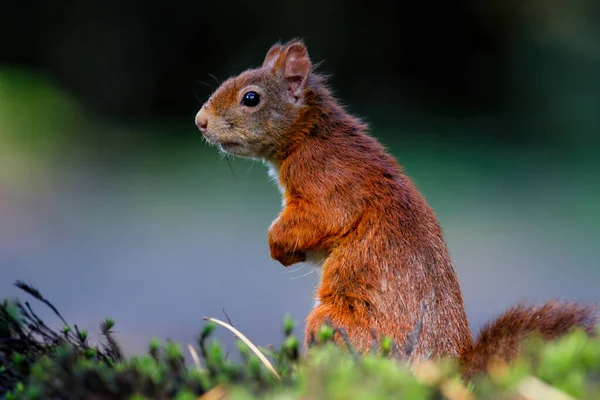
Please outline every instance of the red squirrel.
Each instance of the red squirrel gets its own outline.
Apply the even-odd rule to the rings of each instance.
[[[597,321],[596,310],[590,306],[552,301],[540,306],[522,305],[512,308],[483,328],[477,340],[473,343],[457,277],[436,215],[397,162],[368,131],[367,125],[344,110],[331,93],[323,76],[314,72],[306,47],[301,40],[293,40],[285,44],[278,43],[271,47],[259,68],[247,70],[223,83],[210,97],[196,115],[195,122],[207,142],[234,156],[263,160],[277,180],[283,195],[283,209],[267,231],[271,257],[285,266],[307,261],[312,262],[322,271],[315,304],[306,321],[305,340],[307,345],[325,322],[342,329],[345,335],[335,335],[337,343],[347,339],[358,352],[371,350],[374,334],[391,338],[399,346],[405,345],[419,325],[418,337],[409,355],[410,361],[426,357],[458,356],[465,375],[470,376],[484,370],[492,358],[509,361],[519,354],[519,346],[527,334],[536,333],[549,340],[560,336],[575,328],[582,328],[592,335]]]

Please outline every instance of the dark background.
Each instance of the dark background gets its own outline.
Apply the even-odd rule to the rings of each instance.
[[[53,79],[97,112],[113,117],[182,117],[196,110],[192,87],[203,100],[209,92],[197,80],[215,82],[206,74],[210,73],[222,79],[261,62],[261,56],[274,41],[298,37],[305,38],[315,61],[325,61],[323,69],[333,74],[333,85],[353,109],[384,114],[433,113],[450,118],[496,118],[506,124],[487,136],[518,141],[548,138],[544,131],[558,123],[564,130],[572,121],[541,114],[545,111],[556,112],[572,105],[572,97],[584,97],[580,101],[595,101],[599,89],[598,68],[599,47],[597,26],[600,4],[589,0],[517,1],[483,1],[468,0],[441,2],[355,1],[257,2],[235,1],[212,2],[200,1],[64,1],[60,2],[30,1],[9,1],[3,7],[1,62],[33,69]],[[583,129],[577,134],[590,136],[600,128],[596,119]],[[517,114],[534,126],[517,126],[509,121]],[[560,142],[560,134],[552,137]]]
[[[225,307],[237,327],[261,344],[279,340],[278,324],[287,310],[301,323],[310,308],[314,276],[302,276],[308,268],[291,273],[269,259],[265,231],[279,210],[279,193],[268,181],[263,167],[241,159],[224,160],[204,145],[192,121],[198,109],[220,80],[260,64],[271,44],[298,36],[305,40],[314,63],[323,61],[318,70],[331,75],[332,87],[350,111],[368,120],[374,133],[404,165],[440,216],[464,291],[473,328],[516,301],[561,296],[597,302],[600,186],[600,3],[591,0],[469,1],[426,2],[290,1],[62,1],[4,0],[1,6],[0,45],[0,295],[18,294],[10,285],[16,279],[25,279],[41,289],[72,319],[92,328],[106,315],[114,316],[128,351],[142,351],[148,338],[155,335],[189,342],[199,330],[202,315],[220,316]]]

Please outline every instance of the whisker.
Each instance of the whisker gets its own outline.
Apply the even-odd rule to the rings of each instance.
[[[200,106],[201,106],[203,102],[198,95],[194,89],[192,89],[192,91],[194,95],[200,104],[197,105]]]
[[[226,154],[225,157],[224,157],[227,162],[228,165],[230,170],[232,173],[235,178],[235,173],[232,167],[228,157],[227,156]]]
[[[279,273],[286,274],[294,273],[300,270],[305,266],[302,265],[298,267],[295,269],[291,270],[287,271],[289,270],[284,270]]]
[[[315,276],[313,282],[313,286],[317,285],[317,283],[321,275],[322,274],[316,273],[320,271],[317,269],[313,269],[314,273],[315,271]]]
[[[211,90],[215,91],[215,88],[211,85],[208,83],[203,81],[197,80],[198,83],[201,83],[209,87],[210,89],[211,87]]]
[[[249,168],[246,170],[245,174],[246,174],[252,169],[255,164],[255,161],[252,161]]]
[[[209,73],[208,75],[212,77],[217,83],[220,87],[221,83],[214,75]]]
[[[315,273],[315,270],[311,270],[313,269],[309,270],[310,271],[302,275],[295,277],[290,278],[290,280],[294,280],[302,278],[312,274]]]

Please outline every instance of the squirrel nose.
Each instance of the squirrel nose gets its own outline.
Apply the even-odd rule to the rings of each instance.
[[[202,112],[202,110],[200,110],[197,115],[195,121],[197,126],[203,134],[206,130],[208,123],[208,118]]]

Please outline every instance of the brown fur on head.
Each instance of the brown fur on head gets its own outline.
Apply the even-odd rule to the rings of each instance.
[[[221,150],[238,156],[262,159],[272,159],[279,148],[283,148],[286,140],[286,135],[299,119],[303,108],[307,84],[312,67],[305,45],[299,40],[293,40],[283,45],[278,43],[269,50],[261,67],[242,72],[239,76],[228,79],[214,92],[196,115],[196,123],[209,143],[219,146]],[[249,92],[254,92],[260,97],[256,106],[248,106],[243,104],[244,96]]]

